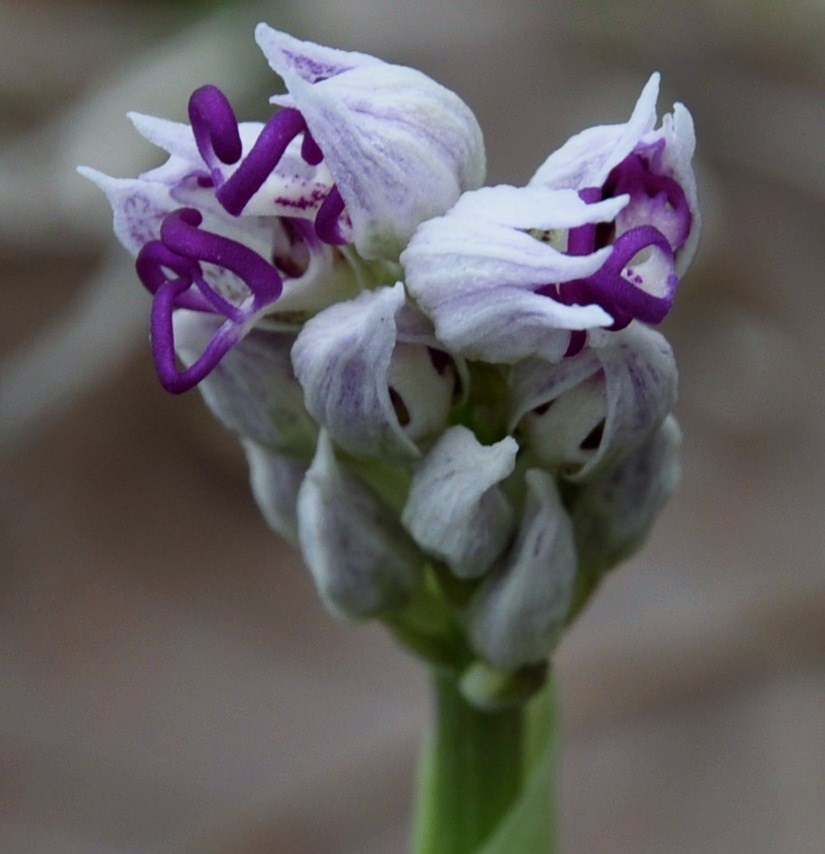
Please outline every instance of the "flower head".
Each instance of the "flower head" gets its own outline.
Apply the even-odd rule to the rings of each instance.
[[[656,129],[657,74],[650,79],[627,123],[586,129],[549,156],[526,187],[483,187],[484,151],[479,126],[463,100],[416,70],[296,39],[260,24],[255,38],[288,92],[271,100],[280,108],[266,123],[239,123],[226,97],[214,85],[199,88],[189,100],[189,125],[133,114],[136,129],[168,153],[167,163],[134,179],[117,179],[83,169],[110,197],[118,238],[136,258],[137,275],[152,295],[152,350],[162,384],[175,393],[199,384],[207,406],[244,444],[255,499],[271,528],[298,544],[326,607],[344,620],[384,617],[401,638],[435,662],[463,673],[464,692],[481,706],[536,690],[548,656],[605,571],[638,546],[678,479],[678,428],[672,416],[678,376],[670,346],[651,326],[665,318],[697,242],[699,219],[691,161],[694,145],[691,116],[678,104]]]

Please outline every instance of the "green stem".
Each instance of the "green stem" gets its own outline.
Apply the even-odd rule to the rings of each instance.
[[[523,764],[523,711],[521,707],[489,712],[481,711],[468,703],[459,692],[455,674],[436,672],[434,679],[436,698],[436,714],[435,727],[422,770],[413,851],[417,854],[473,854],[490,837],[518,796],[522,784]]]

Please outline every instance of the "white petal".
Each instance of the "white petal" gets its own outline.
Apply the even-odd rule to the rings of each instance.
[[[575,190],[557,190],[539,186],[516,187],[508,185],[497,185],[465,193],[449,212],[450,216],[465,216],[475,219],[487,219],[494,223],[516,229],[535,230],[568,229],[590,223],[612,221],[628,202],[628,196],[620,196],[591,204],[584,203]]]
[[[364,55],[338,51],[294,39],[260,24],[255,35],[272,68],[285,80],[293,104],[301,111],[325,158],[353,226],[355,246],[363,257],[395,260],[420,222],[444,212],[456,201],[462,191],[478,187],[483,182],[485,163],[482,134],[473,114],[459,97],[414,69],[384,63]]]
[[[530,180],[530,186],[579,189],[601,186],[612,169],[629,155],[644,134],[653,129],[656,122],[656,104],[661,76],[655,72],[645,85],[628,122],[623,124],[596,126],[573,136],[547,159]]]
[[[402,429],[391,400],[389,372],[396,341],[396,315],[405,301],[404,287],[400,284],[365,292],[355,299],[330,306],[305,324],[292,350],[292,359],[296,376],[303,387],[307,409],[343,448],[355,454],[370,456],[418,456],[418,450]]]
[[[676,103],[672,114],[665,115],[663,119],[662,132],[666,140],[663,158],[666,167],[684,191],[692,217],[691,227],[686,243],[677,254],[677,272],[682,275],[694,257],[701,233],[701,216],[698,199],[696,181],[692,160],[695,151],[696,141],[693,119],[686,107],[680,103]]]
[[[206,169],[199,152],[192,129],[190,125],[135,112],[131,112],[127,114],[136,129],[146,140],[170,154]]]
[[[471,604],[469,630],[474,649],[489,663],[504,670],[514,670],[524,665],[544,660],[551,652],[561,632],[568,611],[577,564],[571,522],[561,502],[553,478],[546,473],[535,469],[526,473],[528,494],[517,539],[499,571],[484,582]]]
[[[536,353],[558,358],[567,346],[564,336],[554,335],[558,330],[586,329],[610,325],[614,319],[598,305],[566,305],[536,291],[548,285],[559,284],[593,275],[612,252],[608,247],[586,256],[568,256],[522,229],[554,230],[607,221],[626,204],[626,196],[588,206],[572,192],[501,186],[466,194],[448,215],[423,223],[402,256],[408,290],[433,320],[439,339],[463,357],[510,363]]]
[[[321,598],[332,613],[344,619],[362,619],[401,605],[418,583],[424,560],[396,518],[367,486],[337,462],[329,436],[322,430],[316,455],[299,491],[298,504],[299,541],[306,564],[313,576]]]
[[[510,436],[492,446],[482,446],[472,432],[463,426],[456,426],[447,431],[416,468],[407,502],[402,515],[402,522],[421,548],[446,563],[459,578],[472,578],[482,576],[505,548],[512,526],[512,509],[497,485],[513,471],[518,445]]]

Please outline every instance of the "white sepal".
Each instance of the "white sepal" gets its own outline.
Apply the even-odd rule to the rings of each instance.
[[[292,351],[295,374],[303,387],[308,410],[342,447],[358,456],[410,458],[420,455],[415,441],[440,431],[446,422],[454,386],[454,373],[440,374],[428,354],[426,345],[398,342],[397,316],[405,305],[404,287],[399,284],[364,292],[354,299],[332,305],[307,322],[298,337]]]
[[[481,445],[471,431],[462,426],[454,426],[447,431],[416,468],[401,521],[422,549],[447,564],[457,577],[474,578],[483,575],[505,548],[512,529],[512,508],[497,485],[513,472],[518,446],[510,436],[491,446]]]
[[[562,504],[553,478],[542,470],[532,469],[526,473],[527,497],[517,538],[500,565],[484,582],[471,603],[469,615],[469,633],[474,648],[485,661],[502,670],[511,670],[546,659],[552,651],[562,630],[570,603],[577,564],[571,521]]]
[[[539,187],[517,188],[502,185],[465,194],[450,213],[421,225],[401,257],[408,289],[426,314],[432,318],[438,338],[462,357],[509,364],[531,355],[558,360],[566,349],[570,331],[610,326],[614,319],[599,305],[568,305],[556,299],[547,287],[557,284],[563,293],[565,283],[593,275],[604,263],[612,251],[608,247],[583,256],[566,255],[542,237],[583,225],[611,221],[627,202],[626,195],[588,205],[571,190],[554,191]]]
[[[394,515],[360,479],[339,464],[329,435],[323,430],[319,437],[317,452],[300,488],[298,496],[298,525],[300,548],[324,603],[333,614],[344,619],[363,619],[400,606],[418,584],[424,559]]]
[[[602,186],[610,171],[630,154],[643,136],[654,128],[656,121],[656,103],[659,91],[660,75],[655,72],[645,85],[629,119],[626,123],[596,126],[585,130],[573,136],[547,158],[530,180],[529,185],[579,190],[585,188]]]

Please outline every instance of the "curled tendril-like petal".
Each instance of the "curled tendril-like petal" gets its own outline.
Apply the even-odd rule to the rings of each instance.
[[[242,145],[236,117],[229,101],[216,86],[206,85],[195,91],[189,99],[188,111],[192,129],[198,149],[205,163],[210,167],[213,179],[217,185],[221,179],[221,171],[216,168],[215,159],[226,165],[237,163],[242,153]]]

